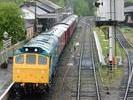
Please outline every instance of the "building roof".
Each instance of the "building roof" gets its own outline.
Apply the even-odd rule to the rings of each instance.
[[[35,7],[31,5],[32,6],[24,6],[21,8],[24,14],[24,19],[35,19]],[[37,6],[36,11],[37,16],[44,15],[48,13]]]
[[[45,17],[50,18],[48,17],[52,18],[50,17],[55,18],[56,18],[56,11],[59,9],[61,9],[61,7],[55,4],[50,1],[46,0],[38,0],[36,3],[36,13],[38,18],[41,18],[39,17],[40,15],[42,19],[43,16],[43,18],[47,18]],[[24,13],[24,18],[27,19],[35,19],[35,2],[28,2],[26,3],[22,5],[21,4],[21,8]],[[50,15],[51,14],[53,15]]]
[[[25,8],[21,8],[21,9],[23,13],[24,19],[35,19],[34,13]]]
[[[133,12],[133,6],[127,6],[129,7],[125,7],[125,13],[132,12]]]
[[[44,10],[45,11],[49,13],[54,13],[56,10],[49,6],[43,3],[39,2],[37,2],[37,6]]]
[[[61,9],[61,7],[48,0],[37,0],[40,1],[42,3],[47,5],[56,10]]]

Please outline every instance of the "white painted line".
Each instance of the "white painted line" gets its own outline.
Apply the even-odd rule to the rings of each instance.
[[[102,65],[106,65],[103,54],[100,42],[97,34],[95,30],[93,33],[94,33],[94,37],[96,42],[97,50],[98,50],[99,60],[102,64]]]
[[[9,90],[10,90],[14,83],[13,81],[10,85],[0,97],[0,100],[7,100],[5,99],[8,94]]]

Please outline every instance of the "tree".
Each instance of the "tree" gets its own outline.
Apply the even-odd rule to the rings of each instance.
[[[49,0],[51,1],[62,7],[64,7],[64,0]]]
[[[15,43],[18,41],[19,41],[25,38],[25,33],[24,24],[24,20],[22,16],[23,16],[21,11],[19,7],[14,3],[10,2],[6,3],[8,2],[4,3],[4,2],[2,3],[1,1],[0,6],[0,40],[2,40],[3,36],[2,38],[4,31],[5,33],[5,31],[9,33],[9,36],[13,37],[12,38],[12,42]]]
[[[93,15],[94,12],[93,7],[94,9],[93,4],[93,0],[72,0],[74,4],[74,10],[76,14],[84,16]]]
[[[27,1],[31,1],[29,0],[0,0],[0,2],[13,2],[19,5],[20,5]]]

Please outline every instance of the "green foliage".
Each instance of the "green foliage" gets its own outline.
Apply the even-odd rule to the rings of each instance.
[[[133,44],[133,28],[125,26],[124,26],[120,28],[121,31],[128,41],[129,43]]]
[[[15,43],[18,41],[22,40],[22,38],[23,40],[25,36],[24,25],[24,19],[22,18],[22,14],[20,9],[15,3],[7,2],[9,3],[5,2],[7,3],[2,2],[4,3],[0,3],[0,40],[2,40],[3,36],[3,34],[5,31],[9,33],[9,36],[13,37],[12,38],[12,42]]]
[[[70,5],[73,5],[74,11],[77,15],[86,16],[90,15],[94,15],[94,11],[93,2],[96,0],[50,0],[52,1],[57,4],[58,4],[62,7],[64,7],[65,2],[73,3]]]
[[[53,2],[62,7],[64,7],[64,0],[50,0]]]
[[[23,4],[23,2],[27,1],[31,1],[29,0],[0,0],[0,2],[7,2],[5,3],[9,2],[13,2],[19,5]]]
[[[88,15],[93,15],[93,10],[92,7],[93,9],[92,5],[92,1],[90,4],[89,1],[83,0],[75,0],[74,3],[74,10],[77,15],[87,16]]]
[[[127,0],[127,2],[129,2],[133,3],[133,0]]]
[[[99,66],[98,69],[99,67],[102,82],[103,86],[106,87],[114,86],[115,85],[116,87],[116,82],[117,84],[119,80],[120,82],[124,73],[124,71],[123,67],[119,66],[114,66],[117,68],[114,68],[111,72],[108,67],[109,66]]]

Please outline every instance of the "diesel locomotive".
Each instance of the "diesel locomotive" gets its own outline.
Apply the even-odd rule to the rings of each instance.
[[[23,89],[25,91],[31,90],[38,91],[48,91],[54,75],[55,71],[55,67],[59,66],[57,64],[59,57],[63,51],[63,50],[65,46],[69,41],[73,34],[77,24],[78,20],[78,16],[76,15],[71,15],[53,27],[49,30],[45,32],[43,32],[37,36],[33,38],[26,44],[21,48],[15,51],[15,53],[13,57],[13,79],[15,91],[17,91],[17,92]]]

